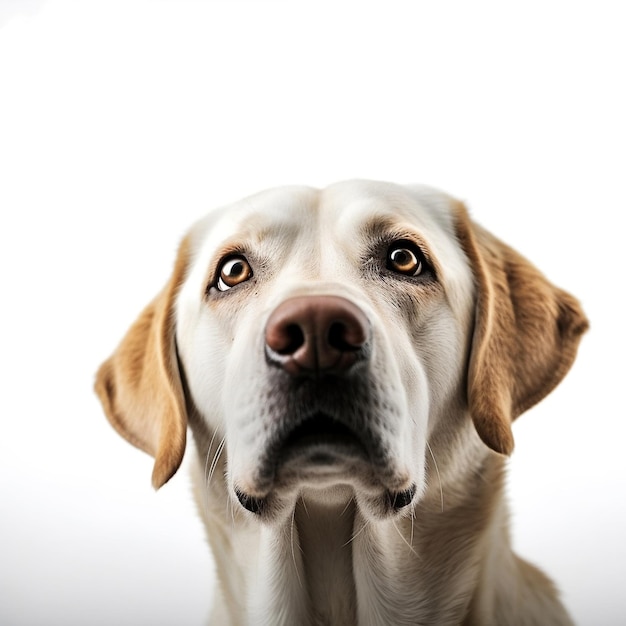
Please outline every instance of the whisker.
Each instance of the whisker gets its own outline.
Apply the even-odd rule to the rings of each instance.
[[[236,504],[232,493],[226,496],[226,516],[230,511],[231,523],[231,528],[234,529],[235,527],[235,507],[239,505],[238,501]],[[225,470],[224,475],[224,481],[227,485],[229,481],[228,472],[229,471]]]
[[[351,504],[352,504],[353,500],[351,497],[346,504],[344,508],[341,512],[339,517],[342,517],[346,512]]]
[[[396,524],[395,521],[392,521],[393,526],[400,537],[404,543],[408,546],[409,550],[414,554],[412,555],[418,556],[415,550],[411,544],[409,543],[400,530]]]
[[[208,485],[208,472],[209,460],[211,451],[215,438],[217,434],[217,429],[213,429],[213,432],[210,443],[207,449],[204,471],[204,475],[206,480],[206,484]]]
[[[294,568],[299,585],[302,590],[303,587],[302,582],[300,577],[299,570],[296,560],[295,554],[294,541],[295,514],[296,508],[295,505],[292,512],[291,521],[291,526],[290,533],[292,560],[293,560]]]
[[[342,545],[342,548],[347,546],[355,540],[365,529],[369,524],[369,521],[365,521],[359,530],[355,533],[352,536],[349,540]]]
[[[203,504],[208,510],[209,506],[209,489],[208,489],[210,481],[209,476],[209,460],[211,457],[211,449],[218,430],[214,428],[211,440],[207,449],[204,468],[204,476],[205,480],[204,489],[200,495]]]
[[[209,494],[209,486],[211,481],[217,464],[217,460],[222,451],[225,441],[225,437],[221,442],[212,458],[211,463],[209,468],[209,459],[211,459],[211,451],[219,428],[214,428],[213,432],[207,451],[204,469],[205,483],[205,499],[208,505],[210,495]]]
[[[438,477],[440,494],[441,508],[441,512],[444,513],[444,501],[442,485],[441,477],[437,463],[430,444],[426,441],[427,446],[433,461],[436,471]]]
[[[218,463],[220,457],[225,446],[225,442],[226,440],[224,436],[221,440],[218,446],[212,461],[211,465],[207,479],[207,487],[211,481]]]
[[[233,499],[228,497],[227,502],[228,502],[227,507],[230,511],[231,521],[231,528],[235,529],[235,504]]]
[[[212,447],[216,437],[217,436],[218,428],[213,428],[213,433],[208,447],[208,451],[210,451]]]

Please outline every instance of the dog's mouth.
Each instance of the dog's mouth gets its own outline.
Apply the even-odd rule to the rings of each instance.
[[[330,412],[317,410],[288,428],[283,422],[283,429],[275,434],[272,442],[267,446],[257,471],[252,490],[243,490],[235,483],[235,495],[243,507],[265,519],[272,519],[291,498],[298,497],[302,489],[312,490],[318,493],[335,487],[353,489],[358,502],[369,509],[374,516],[383,517],[399,511],[412,502],[417,490],[416,484],[406,482],[409,476],[397,472],[375,431],[366,425],[358,429],[352,425],[348,419],[339,419]]]
[[[290,431],[286,435],[278,444],[274,452],[278,466],[296,459],[301,463],[309,463],[315,465],[331,465],[336,462],[347,457],[360,457],[366,460],[369,456],[367,447],[362,437],[347,425],[333,417],[324,413],[315,413],[303,421]]]

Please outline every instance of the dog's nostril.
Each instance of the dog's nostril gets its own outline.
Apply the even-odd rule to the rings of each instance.
[[[266,342],[269,348],[276,353],[282,355],[290,355],[297,351],[305,342],[305,335],[300,325],[296,323],[269,324],[266,333]]]
[[[281,355],[292,354],[298,350],[305,342],[305,336],[300,326],[296,324],[289,324],[284,330],[284,347],[283,347],[276,351]]]
[[[237,489],[236,488],[235,492],[238,499],[240,503],[244,508],[253,513],[258,514],[262,513],[266,501],[262,498],[258,498],[248,495]]]
[[[355,351],[362,347],[363,341],[362,337],[356,337],[355,333],[351,333],[349,328],[343,323],[339,322],[335,322],[330,326],[328,334],[328,342],[331,347],[340,351],[343,352]]]
[[[390,507],[391,508],[397,511],[409,505],[412,501],[415,495],[416,491],[416,486],[412,485],[409,489],[401,492],[387,492],[387,500]]]

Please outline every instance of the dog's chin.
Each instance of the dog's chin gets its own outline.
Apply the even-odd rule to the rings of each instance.
[[[314,474],[302,475],[298,481],[288,486],[274,488],[262,496],[253,496],[238,488],[234,489],[236,498],[241,506],[261,522],[273,525],[291,519],[298,500],[303,499],[306,505],[307,501],[313,500],[319,505],[326,505],[330,507],[345,507],[353,500],[365,520],[383,520],[411,514],[412,506],[419,498],[418,487],[414,482],[407,488],[394,490],[379,486],[363,485],[359,479],[339,472],[334,475],[329,471],[323,476],[314,479]]]
[[[379,447],[337,420],[325,415],[317,414],[304,421],[271,445],[257,473],[257,477],[249,487],[235,486],[235,494],[241,506],[266,523],[290,516],[299,498],[315,498],[319,503],[332,505],[346,504],[352,499],[367,519],[384,519],[405,513],[417,497],[418,488],[406,473],[398,472],[386,458],[371,453]]]

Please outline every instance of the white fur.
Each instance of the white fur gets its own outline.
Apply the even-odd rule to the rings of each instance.
[[[451,199],[435,190],[356,181],[339,184],[322,191],[293,187],[269,191],[214,212],[191,230],[192,262],[176,303],[176,343],[191,398],[200,418],[195,433],[200,455],[195,487],[218,568],[220,583],[213,619],[214,624],[312,625],[357,623],[361,626],[416,624],[568,624],[559,603],[524,602],[519,596],[524,568],[510,550],[506,528],[506,509],[501,502],[486,524],[464,522],[465,499],[473,485],[472,471],[493,454],[478,439],[465,405],[464,385],[475,298],[473,272],[455,237]],[[275,488],[281,505],[269,522],[241,508],[234,495],[235,486],[256,492],[256,473],[274,417],[268,398],[271,374],[264,359],[264,329],[271,312],[287,299],[304,294],[342,296],[360,307],[372,325],[372,365],[381,398],[390,409],[378,434],[393,463],[390,470],[395,489],[417,485],[415,501],[399,514],[381,516],[371,504],[381,488],[358,471],[351,473],[320,469]],[[376,260],[362,258],[369,244],[362,226],[372,219],[387,218],[399,232],[413,233],[425,242],[438,265],[440,290],[414,295],[411,284],[376,273]],[[207,283],[226,245],[241,246],[255,255],[254,284],[214,297],[205,295]],[[413,297],[420,305],[408,311],[404,305]],[[363,268],[369,261],[374,269],[369,273]]]

